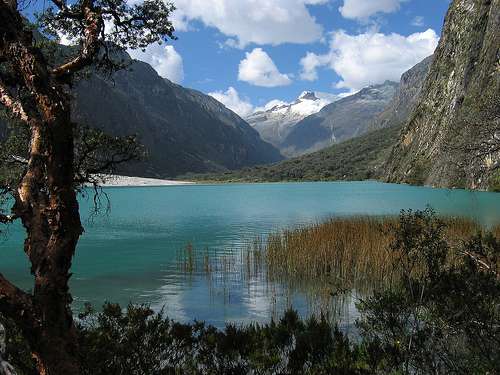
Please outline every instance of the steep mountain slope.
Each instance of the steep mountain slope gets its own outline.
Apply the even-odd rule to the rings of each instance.
[[[403,131],[400,139],[389,160],[387,177],[388,181],[423,183],[435,186],[452,187],[466,187],[476,189],[487,189],[498,183],[500,160],[500,0],[453,0],[446,18],[442,36],[422,94]]]
[[[271,165],[260,166],[219,174],[210,174],[196,177],[205,180],[258,182],[269,181],[337,180],[352,180],[375,179],[383,178],[386,172],[384,168],[392,149],[398,140],[402,126],[406,120],[411,108],[414,108],[420,94],[433,58],[429,57],[402,75],[401,82],[396,94],[384,110],[371,121],[369,131],[365,134],[334,145],[317,152],[312,153]]]
[[[270,165],[263,165],[230,172],[192,176],[185,176],[191,179],[226,182],[264,182],[297,181],[360,180],[380,178],[385,172],[383,168],[390,152],[398,138],[400,127],[391,127],[377,130],[332,146],[319,151]]]
[[[115,73],[111,80],[96,76],[80,82],[74,89],[74,120],[80,123],[94,126],[114,135],[137,134],[148,152],[148,160],[141,165],[137,165],[128,173],[166,177],[172,177],[182,173],[235,169],[246,166],[277,161],[281,159],[280,152],[269,144],[262,141],[257,132],[243,120],[216,100],[195,90],[186,89],[160,77],[156,73],[149,65],[135,60],[128,69]]]
[[[364,134],[376,115],[381,113],[394,96],[398,86],[397,83],[387,81],[383,84],[368,87],[355,94],[337,101],[324,107],[320,112],[307,117],[296,125],[282,144],[282,153],[287,156],[293,156],[316,151],[334,144]]]
[[[331,94],[318,93],[305,91],[292,103],[283,103],[277,104],[268,109],[256,112],[244,119],[259,132],[263,140],[269,142],[279,148],[282,143],[296,124],[306,117],[318,112],[325,106],[339,99],[339,98]]]
[[[141,62],[131,60],[127,54],[119,55],[119,59],[131,63],[127,69],[117,72],[110,79],[94,74],[90,79],[79,81],[73,88],[73,121],[102,129],[107,133],[118,136],[136,134],[140,142],[145,146],[147,157],[144,162],[130,164],[121,172],[134,175],[161,177],[174,177],[182,173],[220,171],[273,162],[283,159],[278,150],[261,139],[257,131],[233,112],[211,97],[200,92],[184,88],[158,76],[151,66]],[[0,114],[0,139],[5,136],[7,119]],[[61,46],[56,53],[67,53],[68,48]]]
[[[401,77],[400,84],[394,97],[384,110],[381,112],[369,126],[370,131],[386,127],[402,125],[407,119],[409,115],[414,108],[420,94],[433,60],[433,55],[428,57],[406,72]]]

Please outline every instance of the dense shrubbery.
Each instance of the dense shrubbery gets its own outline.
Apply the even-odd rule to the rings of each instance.
[[[301,320],[294,311],[286,312],[281,320],[267,325],[228,326],[223,331],[202,323],[182,324],[171,321],[143,306],[131,306],[125,311],[118,305],[106,304],[101,312],[95,312],[90,308],[80,315],[79,336],[84,374],[105,374],[332,374],[494,374],[500,372],[500,283],[499,275],[500,241],[492,235],[480,233],[457,246],[445,240],[445,224],[428,211],[402,214],[390,249],[399,260],[398,264],[404,276],[399,284],[378,290],[358,305],[363,316],[358,323],[360,339],[352,343],[326,318]],[[27,348],[12,326],[7,326],[9,333],[9,360],[20,368],[21,374],[30,374]]]
[[[404,271],[401,285],[389,290],[380,290],[359,305],[363,318],[359,324],[363,340],[374,343],[384,352],[388,372],[396,370],[405,374],[495,374],[500,372],[500,281],[499,276],[500,254],[500,241],[491,234],[478,234],[454,250],[442,237],[446,226],[428,212],[419,212],[402,216],[400,226],[395,234],[396,238],[391,248],[400,258],[399,267]]]
[[[183,176],[188,179],[207,180],[211,181],[250,182],[302,181],[355,180],[377,179],[381,177],[384,172],[382,168],[389,153],[398,138],[400,126],[380,129],[330,147],[320,151],[271,165],[266,165],[218,174],[194,175]]]

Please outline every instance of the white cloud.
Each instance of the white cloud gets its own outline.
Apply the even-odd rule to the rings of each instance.
[[[256,86],[267,87],[272,87],[285,86],[291,84],[292,82],[288,75],[280,73],[276,65],[267,53],[260,48],[256,48],[251,52],[246,54],[246,58],[240,62],[239,67],[238,79]]]
[[[189,27],[189,22],[193,20],[201,21],[204,25],[215,28],[231,39],[230,45],[242,48],[251,43],[276,45],[284,43],[308,43],[318,40],[322,37],[322,28],[310,13],[306,5],[314,5],[326,3],[330,0],[175,0],[176,10],[173,15],[174,26],[181,31]]]
[[[326,64],[328,56],[324,57],[325,56],[320,56],[310,52],[308,52],[305,57],[300,60],[300,65],[302,66],[302,70],[300,74],[300,79],[308,81],[314,81],[318,79],[317,68],[321,66]]]
[[[425,17],[420,16],[416,16],[412,21],[412,25],[417,27],[421,27],[425,25],[424,18]]]
[[[181,55],[177,52],[173,46],[169,45],[164,45],[154,44],[147,47],[145,51],[139,50],[130,50],[128,51],[131,57],[135,59],[140,60],[149,64],[154,68],[161,77],[166,78],[175,83],[181,83],[184,78],[183,60]]]
[[[343,6],[338,9],[344,18],[352,19],[365,20],[374,15],[380,13],[390,13],[398,11],[400,8],[400,4],[407,0],[344,0]]]
[[[415,33],[406,37],[398,34],[366,33],[355,35],[350,35],[343,31],[339,31],[332,34],[329,53],[324,55],[306,56],[301,62],[314,62],[309,64],[303,63],[302,77],[316,78],[316,69],[320,66],[328,66],[341,77],[341,81],[337,82],[335,86],[353,91],[358,90],[371,84],[381,83],[387,80],[399,81],[401,74],[408,70],[429,55],[433,54],[439,40],[438,35],[430,29],[421,33]]]
[[[238,91],[233,87],[229,87],[227,91],[224,92],[222,91],[213,92],[208,94],[223,104],[234,112],[243,117],[250,115],[254,110],[252,105],[249,101],[244,99],[240,97]]]

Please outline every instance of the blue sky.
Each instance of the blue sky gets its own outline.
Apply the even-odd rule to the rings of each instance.
[[[161,46],[152,46],[144,53],[140,51],[129,51],[133,57],[150,63],[160,75],[188,87],[209,93],[240,114],[245,115],[273,100],[292,101],[303,91],[310,90],[335,94],[354,92],[370,84],[380,83],[387,79],[397,80],[400,74],[432,53],[438,42],[449,0],[173,0],[178,9],[172,16],[178,39]]]
[[[449,4],[447,0],[221,0],[178,0],[174,22],[178,29],[178,40],[170,43],[182,60],[182,73],[180,77],[171,72],[171,78],[186,86],[208,93],[219,93],[218,98],[240,113],[251,110],[248,105],[241,107],[237,100],[253,107],[262,106],[274,99],[293,101],[302,91],[309,90],[336,93],[355,91],[370,83],[379,83],[387,78],[392,79],[430,53],[437,42]],[[239,74],[241,63],[248,55],[255,61],[256,69],[263,68],[264,80],[259,79],[258,73],[243,75]],[[306,79],[301,61],[308,52],[313,53],[313,59],[319,60],[316,71]],[[371,56],[359,56],[357,51],[361,51],[371,48],[379,61],[374,68]],[[273,61],[279,76],[265,69],[267,64],[259,62],[263,59]],[[424,33],[422,44],[407,41],[412,35],[416,38]],[[283,10],[283,17],[269,15]],[[342,87],[337,84],[345,80],[346,75],[349,81]],[[297,15],[286,15],[294,9]],[[237,18],[232,24],[228,18]],[[266,36],[259,35],[259,28]],[[147,60],[144,56],[135,56]],[[227,93],[230,87],[235,89]]]

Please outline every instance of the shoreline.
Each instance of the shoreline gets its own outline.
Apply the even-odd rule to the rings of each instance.
[[[190,181],[185,181],[171,180],[151,178],[135,177],[118,175],[109,175],[105,176],[98,176],[104,180],[99,186],[106,187],[149,187],[172,186],[179,186],[194,185],[197,183]]]

